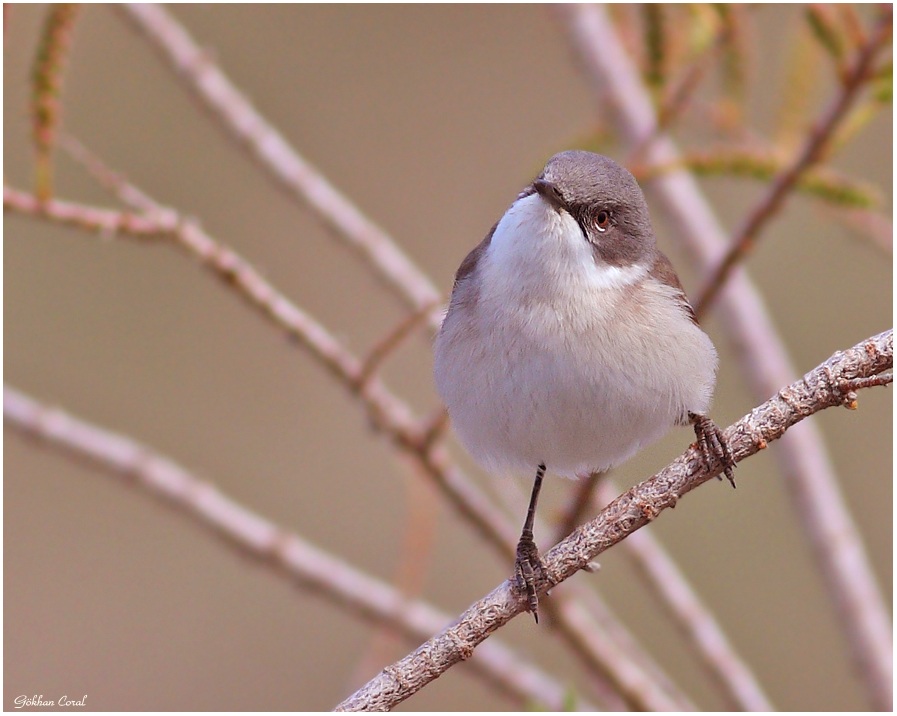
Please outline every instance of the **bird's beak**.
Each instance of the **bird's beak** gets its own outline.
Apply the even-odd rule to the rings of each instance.
[[[533,187],[537,193],[541,196],[554,208],[558,211],[566,210],[566,204],[558,188],[552,183],[543,179],[538,179],[533,182]]]

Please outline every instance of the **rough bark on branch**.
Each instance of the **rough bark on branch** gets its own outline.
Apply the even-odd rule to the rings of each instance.
[[[846,351],[840,351],[743,417],[724,432],[737,463],[746,459],[782,436],[790,427],[819,411],[834,406],[856,407],[856,389],[890,383],[893,378],[881,374],[893,368],[893,330],[869,338]],[[682,496],[721,473],[721,464],[706,467],[696,447],[692,445],[686,452],[657,474],[632,488],[612,502],[594,519],[583,525],[544,555],[547,579],[536,585],[540,594],[584,568],[599,554],[657,518],[662,511],[675,505]],[[454,624],[399,661],[387,667],[366,685],[336,707],[335,711],[387,710],[394,707],[430,683],[455,664],[469,658],[478,644],[525,609],[525,598],[518,595],[509,579],[466,610]]]

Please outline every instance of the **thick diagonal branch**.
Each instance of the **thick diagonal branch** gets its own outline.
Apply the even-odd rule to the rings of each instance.
[[[893,367],[893,331],[889,330],[833,356],[799,380],[787,386],[727,429],[724,433],[736,461],[740,462],[784,435],[789,428],[813,414],[827,408],[852,404],[855,390],[864,383],[854,381],[883,373]],[[696,446],[692,446],[665,469],[626,492],[611,503],[594,519],[582,526],[548,552],[543,558],[548,579],[537,586],[542,593],[584,568],[599,554],[651,522],[685,495],[722,472],[721,463],[708,470]],[[365,686],[336,707],[337,711],[381,710],[391,709],[430,683],[455,664],[472,656],[475,647],[525,609],[525,598],[515,591],[513,577],[467,609],[454,624],[399,661],[385,669]]]

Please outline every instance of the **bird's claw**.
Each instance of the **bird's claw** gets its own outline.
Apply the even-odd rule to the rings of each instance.
[[[690,414],[697,439],[697,445],[708,468],[712,467],[715,461],[721,462],[723,466],[723,471],[733,488],[735,487],[734,470],[735,462],[730,449],[719,427],[707,416],[694,414]]]
[[[535,585],[537,580],[544,577],[544,567],[537,547],[531,534],[523,533],[517,545],[515,569],[517,588],[527,596],[527,608],[533,615],[538,624],[538,596]]]

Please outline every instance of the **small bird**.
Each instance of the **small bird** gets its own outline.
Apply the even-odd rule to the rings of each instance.
[[[617,466],[677,425],[693,424],[698,446],[708,464],[719,459],[732,486],[734,461],[719,429],[707,415],[715,384],[718,358],[710,338],[702,331],[669,259],[658,250],[644,195],[632,174],[606,156],[571,149],[551,157],[538,177],[524,189],[486,236],[464,259],[456,274],[450,304],[435,343],[435,381],[462,444],[482,466],[493,473],[536,472],[529,507],[516,552],[515,581],[538,623],[537,577],[545,574],[532,531],[539,491],[546,471],[574,479]]]

